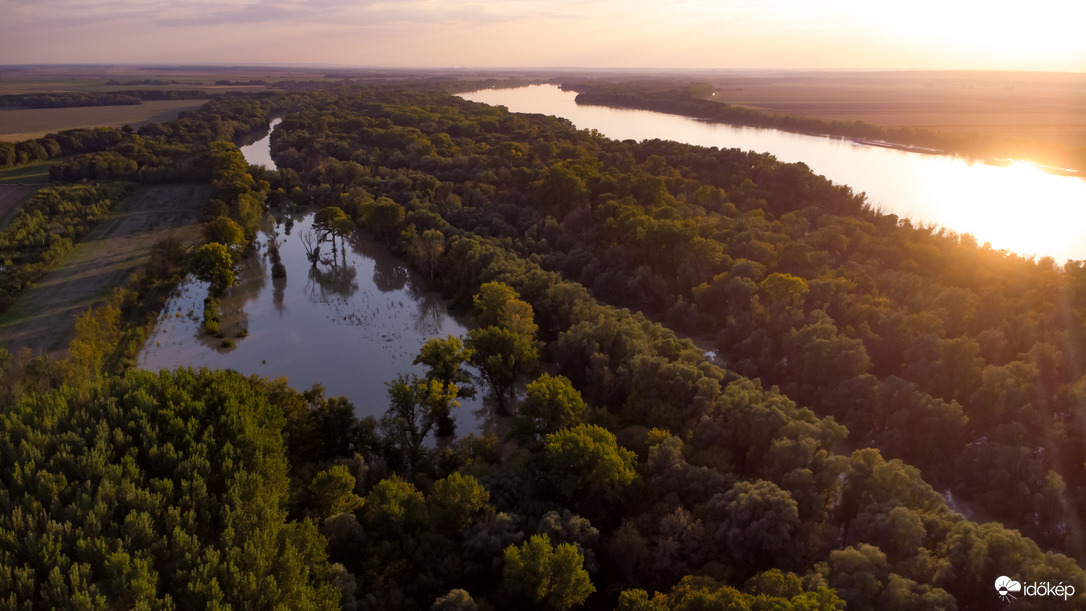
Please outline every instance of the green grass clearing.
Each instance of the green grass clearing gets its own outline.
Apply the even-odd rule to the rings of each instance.
[[[49,169],[61,161],[58,159],[54,159],[1,170],[0,171],[0,185],[25,184],[46,185],[49,181]]]

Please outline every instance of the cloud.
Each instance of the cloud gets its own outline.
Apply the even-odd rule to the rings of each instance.
[[[342,19],[345,15],[365,9],[379,3],[375,1],[350,2],[343,0],[309,0],[305,1],[262,1],[237,3],[195,2],[173,3],[157,17],[156,24],[167,27],[195,27],[213,25],[261,24],[271,22],[297,23],[328,22]]]

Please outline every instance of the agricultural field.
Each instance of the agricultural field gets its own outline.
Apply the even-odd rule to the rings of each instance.
[[[119,205],[111,216],[103,221],[84,238],[61,264],[21,297],[0,320],[0,344],[10,349],[26,346],[36,353],[56,349],[69,340],[75,318],[84,310],[102,301],[114,287],[122,286],[130,273],[145,262],[153,244],[173,233],[189,244],[199,236],[198,218],[210,195],[210,186],[196,184],[144,186]]]
[[[842,121],[857,120],[889,127],[916,127],[945,132],[1052,142],[1073,146],[1086,145],[1086,74],[999,72],[908,72],[902,73],[762,73],[755,75],[730,74],[708,78],[716,88],[715,98],[719,101],[775,113]]]
[[[23,205],[33,193],[37,190],[37,186],[27,185],[18,185],[0,184],[0,228],[5,227],[15,216]]]
[[[0,108],[0,141],[20,141],[40,137],[52,132],[77,128],[138,126],[151,122],[162,122],[174,120],[181,112],[198,108],[208,100],[164,100],[160,101],[149,101],[134,105],[31,109]]]
[[[49,183],[49,174],[50,168],[61,161],[58,159],[52,159],[4,169],[0,171],[0,185],[44,185]]]

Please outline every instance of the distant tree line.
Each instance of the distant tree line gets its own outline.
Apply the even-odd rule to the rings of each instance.
[[[59,108],[126,105],[137,105],[145,101],[179,100],[184,99],[202,99],[212,97],[208,92],[200,90],[159,90],[129,90],[110,92],[80,92],[17,94],[0,95],[0,107],[45,108]],[[152,84],[150,83],[129,83],[133,84]]]
[[[135,80],[121,81],[114,79],[112,79],[106,82],[106,86],[136,86],[140,85],[157,86],[165,86],[178,84],[177,80],[164,81],[159,79],[149,79]]]

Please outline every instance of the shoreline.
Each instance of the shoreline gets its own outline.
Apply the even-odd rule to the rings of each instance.
[[[880,147],[909,152],[937,155],[946,155],[950,154],[947,150],[891,142],[879,139],[862,138],[854,138],[852,141],[857,144]]]

